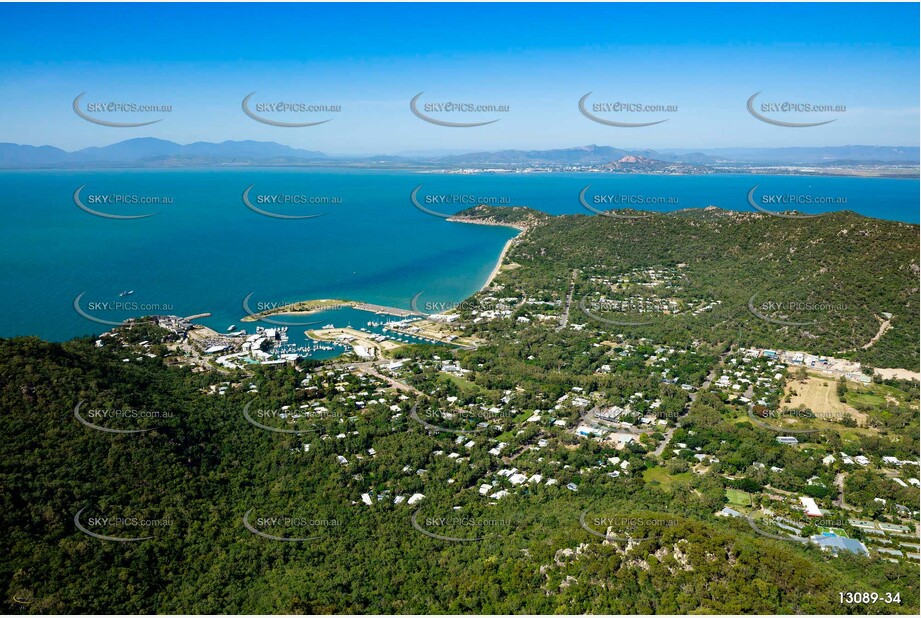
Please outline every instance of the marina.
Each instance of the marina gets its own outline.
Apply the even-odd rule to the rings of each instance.
[[[322,360],[352,352],[362,359],[377,358],[401,346],[414,344],[451,345],[451,341],[430,336],[424,327],[427,321],[411,311],[401,312],[413,316],[396,319],[393,313],[381,311],[374,313],[348,307],[348,314],[337,310],[329,310],[337,318],[336,322],[327,322],[320,328],[301,332],[285,326],[256,323],[254,330],[238,329],[236,324],[230,324],[222,334],[206,326],[189,324],[189,319],[196,317],[182,318],[181,323],[188,326],[175,334],[186,338],[204,359],[211,358],[216,365],[229,369],[237,369],[256,364],[270,365],[307,359]],[[160,316],[159,323],[169,328],[168,316]],[[381,309],[379,305],[369,305]]]

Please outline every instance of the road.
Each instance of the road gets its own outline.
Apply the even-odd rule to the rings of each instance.
[[[386,382],[392,387],[400,391],[412,393],[419,396],[425,396],[422,392],[407,384],[399,381],[392,377],[384,375],[376,370],[372,362],[365,362],[361,363],[354,363],[347,365],[343,365],[343,367],[352,366],[357,370]]]
[[[685,408],[685,412],[689,411],[694,402],[695,402],[699,392],[703,390],[708,389],[715,377],[719,367],[722,365],[724,359],[728,354],[728,352],[723,354],[713,366],[699,389],[689,394],[689,400]],[[676,430],[681,425],[677,422],[676,425],[668,429],[665,433],[665,438],[652,453],[653,456],[660,457],[671,440]]]
[[[835,505],[846,510],[859,510],[854,507],[847,505],[845,501],[844,489],[844,485],[846,477],[846,473],[840,472],[835,476],[835,484],[839,491],[838,495],[834,501]]]
[[[573,269],[572,273],[570,285],[564,304],[563,310],[557,331],[564,329],[568,323],[570,311],[578,270]]]

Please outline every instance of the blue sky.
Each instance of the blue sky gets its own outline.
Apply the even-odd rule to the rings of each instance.
[[[530,149],[599,144],[637,148],[701,148],[738,146],[919,145],[919,6],[915,4],[820,4],[442,4],[14,5],[0,4],[0,86],[7,103],[0,120],[0,141],[53,145],[70,150],[147,135],[177,141],[267,140],[330,153],[392,153],[400,151]],[[159,124],[137,128],[107,128],[82,120],[71,110],[72,99],[86,90],[86,100],[172,105],[171,113],[109,117],[120,122],[164,118]],[[846,113],[775,116],[792,121],[838,120],[820,127],[790,129],[759,122],[746,112],[746,99],[759,90],[763,100],[846,105]],[[340,113],[265,116],[288,121],[335,119],[316,127],[284,128],[261,124],[242,114],[241,98],[255,90],[255,100],[341,105]],[[409,100],[423,90],[425,103],[445,100],[509,106],[509,113],[435,116],[452,121],[502,120],[477,128],[448,128],[427,123],[410,114]],[[678,106],[677,113],[598,115],[629,122],[668,118],[668,122],[643,128],[610,127],[590,121],[578,112],[578,99],[592,90],[591,102],[624,101]]]

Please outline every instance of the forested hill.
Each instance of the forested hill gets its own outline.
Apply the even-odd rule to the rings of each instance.
[[[847,210],[809,218],[794,218],[722,210],[713,207],[660,214],[629,210],[609,211],[620,216],[590,215],[542,216],[525,211],[480,206],[461,213],[502,222],[529,220],[532,228],[508,255],[507,260],[523,267],[509,270],[496,281],[511,295],[559,301],[565,297],[576,270],[573,319],[630,336],[668,341],[694,338],[711,342],[733,342],[750,346],[790,349],[855,360],[869,366],[919,369],[919,225],[863,217]],[[710,306],[705,310],[623,316],[609,310],[611,298],[642,297],[675,302],[680,308]],[[630,286],[649,269],[659,271],[663,281]],[[580,305],[603,320],[593,320],[577,310]]]
[[[391,425],[392,409],[372,403],[347,426],[355,430],[344,440],[311,438],[309,452],[298,437],[263,431],[247,422],[240,411],[253,395],[234,387],[218,396],[212,386],[251,380],[268,402],[297,404],[294,387],[305,376],[292,367],[256,368],[253,376],[195,373],[165,366],[161,358],[131,357],[126,363],[118,346],[95,348],[91,339],[54,344],[26,338],[0,341],[0,495],[3,499],[0,574],[0,597],[5,613],[556,613],[848,613],[862,610],[840,604],[839,591],[901,592],[902,605],[873,605],[873,612],[918,613],[917,566],[846,556],[831,558],[818,550],[756,536],[742,520],[715,520],[712,513],[723,505],[723,487],[702,481],[678,497],[637,477],[583,488],[579,493],[544,486],[497,502],[487,516],[506,523],[479,542],[453,543],[416,533],[409,518],[415,508],[383,501],[365,507],[358,494],[388,482],[413,487],[417,474],[400,475],[404,466],[427,467],[432,480],[422,507],[435,515],[442,479],[458,474],[466,487],[477,477],[443,458],[425,458],[442,443],[418,424]],[[671,522],[667,528],[636,529],[635,543],[607,542],[579,526],[579,513],[591,509],[593,513],[617,512]],[[279,542],[249,533],[241,519],[252,510],[327,522],[304,542]],[[83,419],[96,407],[160,411],[161,418],[132,420],[144,433],[118,434],[95,430],[76,420],[75,407],[84,400]],[[112,542],[87,535],[76,526],[115,516],[161,522],[136,542]],[[378,455],[346,466],[336,464],[337,448],[366,453],[372,444]],[[591,442],[557,456],[591,461]],[[573,217],[547,239],[562,236],[584,224]],[[461,498],[445,489],[443,516]],[[120,538],[117,527],[103,523],[91,529]],[[333,435],[345,421],[331,420],[327,429]]]

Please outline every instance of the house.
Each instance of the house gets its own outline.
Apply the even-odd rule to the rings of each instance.
[[[420,501],[425,497],[423,494],[419,493],[414,493],[407,501],[408,504],[411,505],[415,504]]]
[[[517,473],[510,476],[508,481],[513,485],[518,485],[523,483],[527,480],[527,476],[521,473]]]
[[[634,441],[636,437],[631,434],[619,432],[611,434],[608,438],[609,441],[613,442],[618,450],[622,450],[626,445]]]
[[[575,483],[569,482],[566,487],[570,490],[575,492],[578,491],[578,487]]]
[[[845,537],[841,537],[830,533],[826,533],[819,535],[814,535],[809,539],[816,544],[824,551],[829,551],[836,555],[842,550],[847,551],[858,555],[869,556],[869,552],[864,544],[859,541]]]
[[[790,436],[779,436],[775,438],[778,443],[790,445],[795,445],[799,443],[796,437]]]
[[[800,501],[804,507],[806,515],[810,517],[821,517],[822,513],[814,499],[810,497],[800,497]]]
[[[832,464],[836,462],[836,458],[832,455],[830,454],[828,455],[822,459],[822,463],[827,466]]]
[[[717,516],[728,517],[742,517],[742,514],[727,506],[717,513],[716,514]]]

